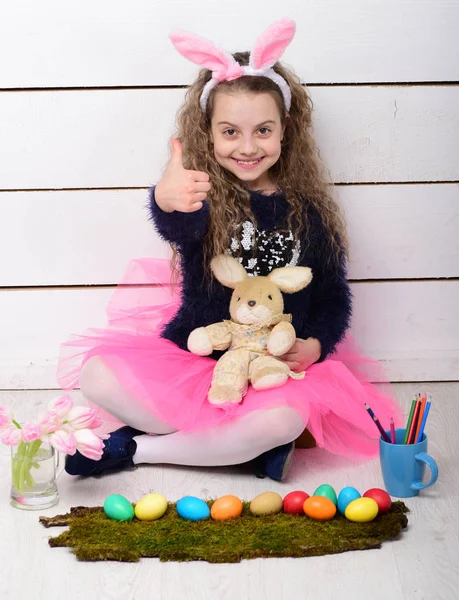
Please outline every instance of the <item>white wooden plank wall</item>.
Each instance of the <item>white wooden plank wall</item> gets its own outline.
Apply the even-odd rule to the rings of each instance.
[[[201,34],[231,51],[250,49],[257,35],[277,19],[287,16],[297,21],[298,33],[294,43],[286,50],[285,59],[305,81],[312,83],[435,82],[458,81],[459,68],[456,55],[459,8],[455,0],[309,0],[284,0],[281,6],[272,0],[245,2],[238,0],[138,0],[134,4],[121,0],[75,1],[45,0],[35,3],[30,0],[2,0],[0,7],[0,46],[3,59],[0,68],[2,84],[4,88],[51,87],[151,86],[188,85],[196,69],[172,51],[166,34],[173,29],[184,29]]]
[[[168,257],[169,249],[155,235],[146,217],[147,187],[157,181],[168,155],[167,141],[174,129],[174,115],[196,70],[174,51],[168,39],[169,30],[185,28],[213,39],[229,50],[249,49],[258,34],[273,21],[285,15],[295,19],[299,33],[284,57],[309,87],[314,104],[316,137],[347,218],[351,243],[350,275],[355,299],[354,335],[367,352],[383,361],[393,381],[456,380],[459,372],[459,237],[459,45],[457,38],[459,3],[445,0],[376,0],[284,1],[280,11],[278,2],[258,0],[248,4],[239,0],[139,0],[133,4],[121,0],[61,3],[56,0],[3,0],[0,10],[0,196],[0,389],[56,388],[55,366],[60,344],[71,333],[104,324],[104,306],[131,256]]]

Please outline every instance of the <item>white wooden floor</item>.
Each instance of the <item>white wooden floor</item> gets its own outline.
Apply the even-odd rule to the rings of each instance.
[[[59,480],[61,500],[57,506],[40,513],[20,511],[9,506],[9,456],[6,447],[0,446],[0,600],[32,600],[117,599],[128,600],[159,599],[266,600],[274,599],[393,600],[405,599],[454,600],[459,599],[459,434],[459,383],[432,384],[397,384],[395,388],[398,398],[406,410],[414,393],[425,391],[434,397],[428,425],[429,449],[439,464],[440,475],[436,485],[417,498],[405,500],[411,511],[408,528],[398,540],[386,543],[381,549],[302,559],[258,559],[234,565],[213,565],[206,563],[161,563],[156,559],[144,559],[135,564],[108,562],[86,563],[77,561],[69,549],[51,549],[47,543],[48,536],[60,534],[61,528],[46,530],[38,522],[38,514],[53,515],[63,513],[75,505],[101,505],[108,494],[122,493],[134,502],[150,491],[160,492],[173,502],[186,493],[208,498],[230,493],[249,500],[262,491],[273,490],[283,495],[295,489],[303,489],[310,493],[321,483],[330,483],[338,490],[347,484],[362,490],[383,485],[378,460],[363,464],[351,463],[317,449],[297,451],[288,481],[282,484],[240,473],[235,469],[194,469],[165,466],[142,467],[133,472],[112,475],[98,479],[77,480],[64,473]],[[34,417],[39,407],[57,392],[0,392],[0,403],[13,406],[19,419]]]

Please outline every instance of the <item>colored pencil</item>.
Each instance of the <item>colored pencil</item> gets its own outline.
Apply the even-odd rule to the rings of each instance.
[[[385,442],[390,443],[391,443],[391,441],[389,437],[387,435],[379,420],[375,415],[373,418],[373,419],[381,434],[381,436],[384,440]]]
[[[408,435],[412,420],[416,404],[416,400],[415,398],[412,402],[405,430],[405,434],[403,443],[407,445],[408,439]]]
[[[396,443],[395,426],[394,420],[395,419],[391,418],[390,423],[391,438],[391,442],[394,444]]]
[[[416,438],[416,443],[419,443],[422,439],[423,433],[424,435],[424,430],[427,418],[430,410],[431,402],[427,401],[425,408],[419,433],[417,440]]]
[[[425,409],[427,399],[426,398],[426,394],[424,394],[422,398],[419,415],[418,417],[416,430],[414,435],[413,442],[415,444],[418,438],[421,426],[423,416]]]
[[[381,424],[379,420],[375,415],[371,408],[368,404],[365,404],[365,408],[375,423],[379,430],[383,439],[390,444],[390,440]]]
[[[416,403],[415,409],[413,415],[413,417],[408,436],[408,439],[407,444],[411,444],[414,443],[414,436],[416,428],[421,404],[421,402],[419,399]]]
[[[368,404],[365,404],[365,407],[367,411],[371,417],[372,418],[376,417],[375,416],[375,415],[371,408]]]

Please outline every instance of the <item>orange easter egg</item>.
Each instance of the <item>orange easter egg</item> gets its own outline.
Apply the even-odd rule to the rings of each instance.
[[[242,502],[238,497],[231,495],[227,495],[217,499],[214,503],[211,508],[211,515],[212,519],[217,520],[225,520],[238,517],[240,516],[243,507]]]
[[[326,521],[332,519],[336,513],[336,505],[328,498],[321,496],[311,496],[304,502],[303,509],[306,515],[315,520]]]

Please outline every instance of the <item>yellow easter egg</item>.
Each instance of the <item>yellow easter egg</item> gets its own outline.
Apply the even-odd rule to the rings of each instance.
[[[155,520],[163,516],[167,508],[167,499],[161,494],[152,493],[145,496],[135,505],[135,515],[139,520],[148,521]]]
[[[283,501],[282,497],[278,494],[274,492],[265,492],[255,497],[251,502],[250,506],[250,510],[253,514],[258,516],[265,515],[269,515],[279,513],[282,509],[283,505]]]
[[[378,505],[372,498],[364,497],[353,500],[348,505],[345,510],[345,517],[352,522],[364,523],[372,521],[377,515],[379,510]]]

